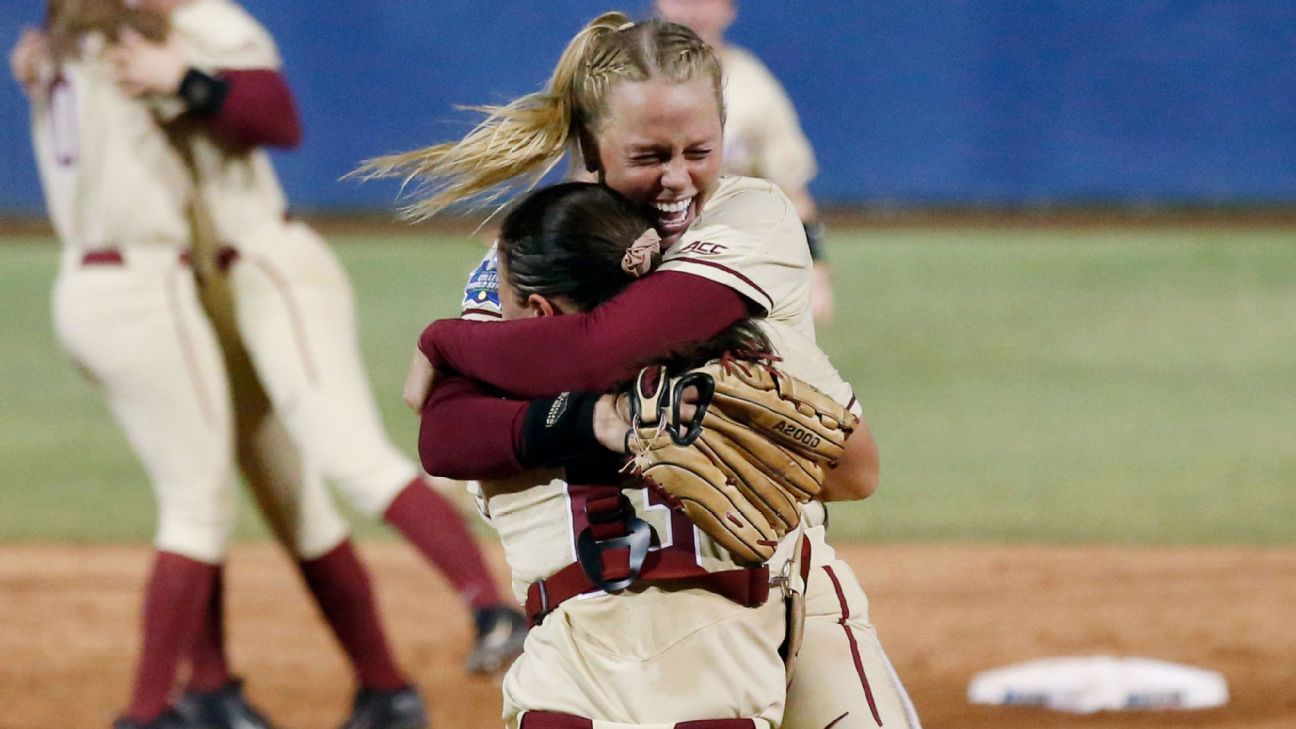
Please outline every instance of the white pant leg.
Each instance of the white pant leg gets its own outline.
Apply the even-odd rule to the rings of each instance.
[[[407,483],[420,473],[416,466],[389,441],[381,423],[358,350],[353,295],[344,270],[320,237],[301,223],[268,226],[238,243],[240,257],[230,270],[241,335],[278,414],[310,462],[317,464],[361,512],[371,516],[379,516]]]
[[[911,702],[883,649],[875,628],[869,621],[867,597],[850,567],[825,543],[824,526],[814,526],[805,531],[812,544],[812,567],[806,590],[806,614],[804,639],[794,667],[783,725],[784,729],[821,729],[830,724],[836,729],[920,729],[919,720]]]
[[[526,711],[549,711],[628,725],[663,724],[705,719],[752,718],[777,726],[783,714],[786,672],[778,651],[785,632],[784,606],[778,595],[760,607],[745,608],[704,590],[647,588],[640,591],[567,600],[528,634],[523,652],[506,674],[502,686],[505,727],[516,729]]]
[[[212,275],[200,291],[205,310],[215,330],[222,349],[233,399],[237,461],[264,518],[280,542],[297,558],[309,560],[324,555],[349,535],[349,527],[337,509],[317,468],[310,467],[274,410],[239,333],[232,288],[226,276]]]
[[[221,562],[237,512],[231,470],[233,459],[231,409],[224,367],[214,334],[199,304],[192,275],[173,248],[137,246],[124,250],[125,265],[81,266],[73,251],[64,262],[53,292],[54,327],[64,348],[99,387],[150,478],[158,504],[157,548],[209,563]]]
[[[331,550],[349,536],[349,526],[338,510],[318,469],[306,462],[282,423],[274,414],[253,373],[250,383],[232,374],[237,415],[237,453],[239,466],[264,518],[279,541],[299,559],[308,560],[317,558]]]

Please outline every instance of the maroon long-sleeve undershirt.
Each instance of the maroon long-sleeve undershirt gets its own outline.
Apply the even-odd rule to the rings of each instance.
[[[290,90],[281,72],[270,69],[248,69],[244,70],[223,70],[217,76],[229,84],[228,92],[222,107],[209,120],[213,132],[230,142],[242,146],[272,146],[288,148],[296,147],[300,143],[302,134],[299,117]]]
[[[488,392],[479,384],[463,376],[439,374],[431,395],[423,411],[419,436],[419,454],[423,468],[429,473],[439,476],[464,480],[498,478],[518,473],[524,469],[518,459],[523,420],[529,401],[504,399]]]
[[[693,274],[667,271],[646,276],[612,299],[585,313],[500,322],[477,322],[462,320],[438,320],[425,329],[418,344],[435,368],[460,373],[522,398],[553,397],[567,390],[603,390],[630,378],[641,364],[670,354],[684,345],[706,341],[750,314],[746,298],[730,287]]]

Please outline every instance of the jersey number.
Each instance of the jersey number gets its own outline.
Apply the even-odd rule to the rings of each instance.
[[[671,508],[653,492],[647,489],[628,491],[632,503],[637,502],[638,516],[648,522],[654,532],[650,551],[667,550],[684,552],[696,561],[700,559],[698,552],[693,523],[683,512]],[[593,494],[598,487],[567,485],[568,506],[571,517],[571,542],[573,546],[573,559],[576,555],[575,548],[577,537],[589,524],[584,512],[586,499]]]
[[[59,165],[67,167],[74,166],[78,159],[78,136],[75,92],[69,80],[60,73],[50,82],[49,99],[51,138],[55,160]]]

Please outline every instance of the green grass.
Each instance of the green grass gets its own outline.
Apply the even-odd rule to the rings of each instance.
[[[838,270],[838,317],[820,336],[842,373],[853,382],[882,448],[883,487],[871,501],[833,507],[832,532],[840,539],[1296,544],[1296,397],[1296,251],[1290,231],[1164,229],[1145,231],[902,230],[833,235],[829,252]],[[0,540],[146,540],[152,532],[153,506],[145,478],[99,397],[58,352],[49,324],[48,289],[57,265],[57,249],[47,241],[11,240],[0,248],[0,377]],[[399,403],[399,386],[414,337],[428,319],[454,313],[462,281],[482,250],[468,240],[333,236],[358,292],[364,353],[390,434],[412,453],[416,424]],[[240,522],[243,536],[263,535],[249,511]]]

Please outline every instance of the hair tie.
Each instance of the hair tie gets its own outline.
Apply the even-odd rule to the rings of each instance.
[[[622,24],[616,28],[616,32],[620,32],[634,27],[638,23],[631,21]]]
[[[632,278],[638,278],[652,270],[652,252],[660,250],[661,237],[654,228],[650,227],[634,241],[624,254],[621,264],[622,270]]]

